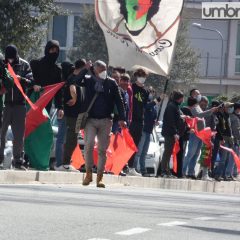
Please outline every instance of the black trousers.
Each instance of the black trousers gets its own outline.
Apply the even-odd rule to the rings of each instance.
[[[129,130],[132,137],[136,146],[138,146],[139,143],[141,139],[143,128],[143,123],[139,122],[132,122],[130,125]],[[133,155],[130,159],[128,163],[129,167],[129,168],[133,168],[134,163],[134,159],[135,155],[134,153]]]
[[[187,141],[180,137],[179,141],[180,149],[180,150],[177,155],[177,172],[176,176],[179,178],[182,178],[183,174],[182,175],[183,161],[184,157],[187,143]]]
[[[12,131],[13,135],[13,157],[14,163],[23,163],[23,157],[22,159],[23,154],[24,140],[25,125],[26,113],[26,109],[25,105],[8,105],[4,108],[3,113],[3,120],[1,132],[1,136],[0,157],[0,162],[1,164],[4,160],[4,152],[6,139],[7,129],[8,131],[8,126],[11,126]]]
[[[69,117],[65,117],[66,121],[66,142],[64,147],[64,151],[63,164],[65,165],[69,165],[71,161],[71,159],[73,152],[75,149],[77,145],[78,141],[77,137],[78,135],[79,134],[75,133],[75,130],[77,118]]]

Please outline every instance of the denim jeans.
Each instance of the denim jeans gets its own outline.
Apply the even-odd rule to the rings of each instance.
[[[56,146],[55,151],[56,163],[57,167],[61,166],[63,161],[63,150],[65,139],[66,129],[66,125],[65,118],[61,119],[58,119],[58,132],[56,138]]]
[[[227,151],[223,149],[220,149],[220,160],[217,165],[215,169],[215,174],[213,174],[217,177],[225,177],[226,169],[228,164],[230,160],[230,156],[231,154]],[[225,140],[224,146],[230,148],[231,148],[230,144],[226,141]]]
[[[184,159],[183,168],[183,175],[190,175],[195,175],[195,167],[198,159],[200,155],[200,151],[202,147],[202,140],[197,137],[194,133],[190,133],[189,139],[188,150],[187,154]],[[188,170],[188,174],[187,173],[187,168]]]
[[[228,164],[227,162],[227,167],[225,172],[225,176],[227,177],[234,176],[235,174],[235,168],[236,166],[235,161],[232,155],[233,154],[230,154]],[[234,145],[233,149],[238,156],[239,156],[239,147],[238,145]]]
[[[140,142],[138,146],[138,151],[135,156],[134,161],[134,168],[137,169],[138,161],[140,165],[140,171],[142,174],[146,173],[145,165],[145,161],[147,153],[149,148],[150,142],[150,135],[152,134],[145,132],[143,132],[142,135]]]

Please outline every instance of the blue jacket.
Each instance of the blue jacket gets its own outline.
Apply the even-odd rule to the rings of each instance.
[[[148,133],[152,133],[155,123],[157,119],[157,115],[156,104],[154,101],[150,101],[152,102],[148,102],[145,106],[144,119],[144,126],[143,131]]]

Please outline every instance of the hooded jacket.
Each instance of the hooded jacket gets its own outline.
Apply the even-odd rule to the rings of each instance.
[[[32,60],[30,63],[32,69],[34,81],[34,85],[38,85],[42,87],[54,84],[59,83],[62,81],[61,72],[61,68],[56,62],[59,55],[59,45],[58,41],[52,40],[51,40],[46,44],[45,51],[45,55],[42,59]],[[61,90],[56,94],[55,99],[55,104],[56,108],[61,109],[63,108],[62,99],[62,92]],[[54,47],[58,48],[58,53],[54,54],[49,54],[49,50]],[[46,109],[50,111],[52,104],[52,100],[48,105]]]
[[[21,78],[20,83],[25,93],[27,88],[32,86],[32,74],[30,66],[28,62],[23,59],[19,57],[17,48],[13,45],[8,45],[5,51],[5,63],[7,63],[9,59],[13,59],[13,61],[11,65],[16,75],[19,75]],[[10,90],[9,89],[5,95],[5,105],[25,105],[25,99],[15,84],[14,84],[12,88]]]

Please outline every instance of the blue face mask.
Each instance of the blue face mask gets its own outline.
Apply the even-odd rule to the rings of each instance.
[[[149,94],[149,101],[153,101],[153,95],[151,94]]]
[[[227,112],[229,113],[227,114],[232,114],[234,112],[234,108],[232,106],[231,108],[228,108]]]

